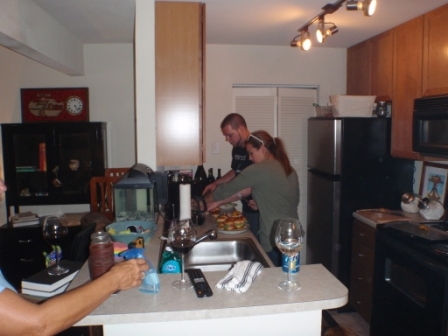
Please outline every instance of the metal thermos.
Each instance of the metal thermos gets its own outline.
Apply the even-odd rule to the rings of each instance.
[[[89,249],[89,269],[91,281],[105,273],[114,265],[114,248],[111,239],[110,235],[106,232],[96,232],[91,235],[91,241]]]

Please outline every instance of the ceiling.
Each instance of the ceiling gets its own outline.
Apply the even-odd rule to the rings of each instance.
[[[289,46],[291,40],[298,34],[297,29],[320,13],[327,2],[318,0],[202,0],[206,5],[206,44],[227,44]],[[32,0],[84,43],[133,43],[135,0]],[[340,30],[337,34],[328,38],[320,47],[346,48],[380,33],[440,6],[445,4],[447,0],[378,0],[377,11],[373,17],[364,17],[360,11],[347,11],[344,4],[338,11],[326,17],[325,21],[335,23]],[[314,37],[316,23],[310,30],[314,46],[318,45]]]

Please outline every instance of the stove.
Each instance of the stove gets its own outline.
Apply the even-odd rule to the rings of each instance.
[[[377,226],[378,232],[384,232],[398,240],[404,242],[407,246],[412,247],[421,252],[426,254],[429,258],[433,257],[437,260],[448,262],[448,222],[421,222],[419,223],[410,221],[406,222],[401,221],[399,222],[392,222]]]
[[[375,259],[372,301],[372,314],[370,328],[370,336],[422,335],[448,336],[448,222],[429,222],[421,223],[400,221],[377,225],[375,252]]]

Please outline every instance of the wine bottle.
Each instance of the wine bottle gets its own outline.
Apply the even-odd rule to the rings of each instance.
[[[209,168],[208,172],[207,183],[208,184],[209,184],[215,181],[215,178],[213,174],[213,168]]]
[[[207,175],[203,166],[204,165],[199,165],[196,171],[194,178],[194,190],[193,195],[198,196],[202,196],[202,193],[207,183]]]
[[[216,179],[222,178],[221,177],[221,169],[218,169],[218,171]]]

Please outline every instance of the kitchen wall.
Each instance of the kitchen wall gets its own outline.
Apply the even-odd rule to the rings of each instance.
[[[20,88],[55,87],[89,87],[89,93],[90,121],[103,121],[108,123],[108,158],[110,167],[131,167],[135,162],[134,99],[134,79],[133,44],[117,44],[111,45],[106,44],[102,45],[84,45],[84,57],[85,75],[73,77],[66,75],[27,58],[6,48],[0,46],[0,87],[0,123],[21,123]],[[87,205],[78,205],[74,206],[56,206],[36,208],[31,206],[30,209],[40,214],[59,212],[82,211],[90,209]],[[0,223],[6,223],[6,210],[4,204],[4,196],[0,195]],[[0,166],[0,177],[3,177],[3,162]]]
[[[322,48],[313,48],[307,52],[301,51],[300,48],[268,46],[218,45],[212,45],[208,44],[206,50],[206,105],[205,141],[206,149],[205,168],[213,167],[216,176],[217,168],[221,168],[224,175],[230,168],[231,145],[225,142],[219,127],[222,120],[227,114],[232,112],[232,84],[286,84],[319,85],[319,104],[326,104],[329,100],[329,95],[339,93],[344,95],[346,87],[346,49]],[[220,154],[211,154],[213,142],[220,142]]]
[[[85,75],[73,77],[63,74],[5,48],[0,46],[0,83],[2,87],[0,94],[0,123],[21,122],[20,88],[43,87],[69,87],[84,86],[89,87],[90,113],[90,121],[104,121],[108,123],[109,137],[109,167],[130,167],[135,163],[134,96],[134,68],[133,45],[127,44],[113,45],[84,45]],[[320,86],[319,102],[325,105],[330,94],[345,92],[346,72],[346,49],[313,48],[309,53],[296,48],[286,47],[237,46],[225,45],[206,45],[206,52],[206,153],[205,167],[219,168],[225,173],[229,169],[231,146],[224,142],[219,127],[220,122],[226,114],[232,112],[232,84],[311,84]],[[88,206],[62,207],[46,207],[35,210],[41,214],[66,211],[84,211]],[[211,154],[211,144],[214,140],[220,142],[221,154]],[[0,222],[6,222],[4,201],[0,198]],[[4,167],[0,166],[0,177]]]

